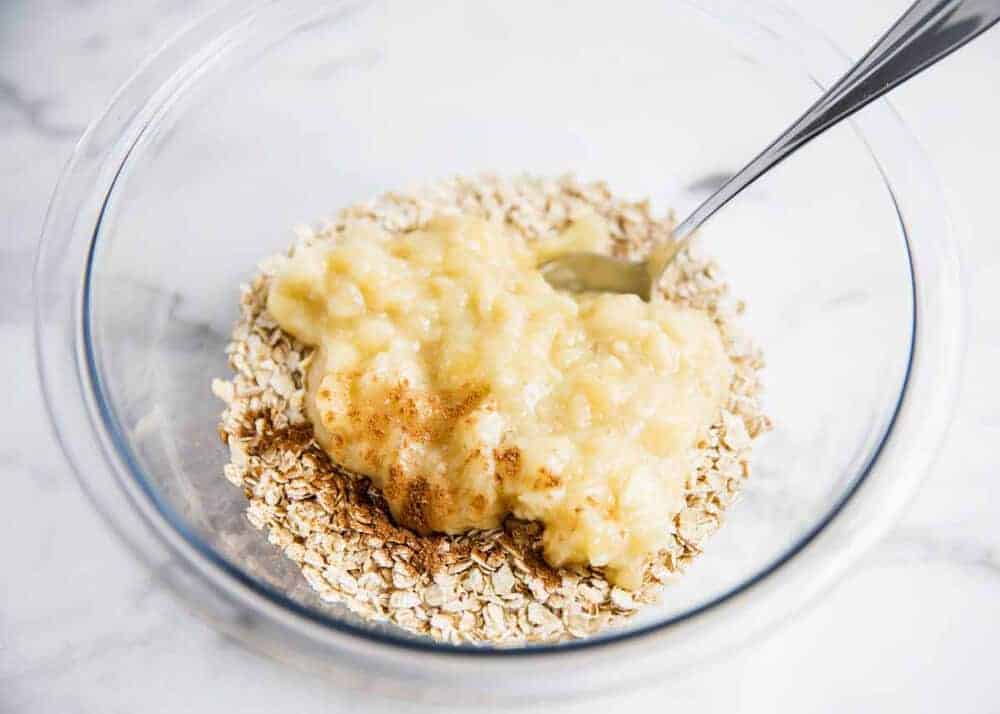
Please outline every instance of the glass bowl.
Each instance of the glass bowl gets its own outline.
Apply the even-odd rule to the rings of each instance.
[[[686,575],[628,628],[564,645],[503,648],[438,645],[319,602],[293,567],[243,518],[244,497],[220,475],[227,457],[214,428],[222,405],[209,392],[210,379],[229,374],[223,350],[237,312],[238,290],[259,259],[288,246],[294,224],[315,221],[377,193],[455,174],[527,172],[607,180],[616,192],[685,214],[807,106],[848,64],[821,35],[774,2],[665,2],[569,3],[350,2],[236,2],[195,25],[142,67],[84,136],[54,196],[41,243],[36,272],[38,352],[46,399],[58,437],[91,500],[139,557],[216,626],[274,655],[335,676],[348,685],[407,697],[479,700],[578,694],[679,671],[727,651],[796,612],[837,578],[891,523],[933,457],[950,415],[961,351],[962,300],[955,241],[934,179],[907,129],[884,101],[815,141],[720,212],[702,231],[704,250],[716,256],[748,311],[745,325],[768,357],[766,407],[777,427],[759,443],[743,500]]]

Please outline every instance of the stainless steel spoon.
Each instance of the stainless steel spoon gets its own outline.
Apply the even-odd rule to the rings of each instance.
[[[796,150],[824,131],[962,46],[1000,20],[1000,0],[917,0],[867,54],[778,138],[699,206],[673,231],[671,243],[655,247],[647,261],[632,262],[594,253],[571,253],[558,256],[542,264],[540,268],[547,281],[557,288],[575,291],[598,291],[636,294],[647,301],[670,261],[686,246],[695,230],[731,199]]]

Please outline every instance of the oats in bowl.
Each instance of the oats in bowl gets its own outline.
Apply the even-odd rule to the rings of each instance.
[[[408,195],[394,194],[345,210],[322,231],[304,231],[289,255],[269,259],[242,296],[242,314],[229,349],[235,379],[213,385],[227,404],[220,430],[233,455],[225,473],[249,498],[248,518],[291,558],[324,599],[343,602],[356,612],[444,640],[512,643],[582,637],[621,621],[657,596],[662,583],[697,552],[748,474],[749,443],[770,425],[757,406],[759,354],[737,335],[732,320],[742,307],[731,303],[713,265],[684,252],[671,268],[656,299],[647,305],[633,296],[559,294],[534,269],[541,258],[569,250],[604,250],[634,257],[670,236],[671,222],[651,217],[647,204],[615,199],[604,185],[526,178],[504,181],[489,176],[449,181]]]

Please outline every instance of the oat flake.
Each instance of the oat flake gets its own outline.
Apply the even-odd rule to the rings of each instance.
[[[420,537],[393,524],[379,492],[364,478],[335,466],[314,440],[303,411],[304,379],[313,351],[282,331],[264,309],[269,283],[282,259],[280,255],[262,260],[255,278],[241,290],[241,313],[227,350],[233,378],[212,380],[211,391],[226,404],[218,430],[231,455],[223,475],[248,498],[247,519],[301,568],[303,575],[324,602],[339,603],[372,620],[388,620],[407,630],[450,643],[475,642],[511,645],[578,638],[621,624],[643,606],[657,601],[664,584],[681,573],[722,519],[748,475],[751,442],[771,427],[759,406],[761,355],[733,325],[743,305],[730,299],[716,265],[687,249],[672,262],[660,287],[667,298],[709,312],[720,329],[735,370],[727,405],[694,458],[696,469],[687,483],[687,507],[675,518],[673,543],[649,563],[642,587],[632,592],[610,587],[600,568],[551,568],[541,557],[541,527],[509,518],[502,528],[453,536]],[[654,243],[670,239],[673,219],[652,217],[648,202],[630,202],[614,197],[604,183],[582,183],[569,176],[554,180],[523,177],[508,180],[486,175],[475,178],[456,178],[409,193],[394,193],[345,209],[321,229],[299,228],[297,242],[327,241],[352,224],[375,224],[402,232],[422,227],[434,214],[462,212],[509,223],[529,240],[558,235],[574,218],[595,212],[607,219],[617,255],[638,259]]]

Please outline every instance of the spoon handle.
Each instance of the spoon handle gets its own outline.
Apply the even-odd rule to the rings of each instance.
[[[769,146],[707,199],[675,229],[674,236],[678,245],[723,205],[805,143],[968,42],[1000,20],[1000,0],[917,0],[854,67],[816,101],[806,112]]]

